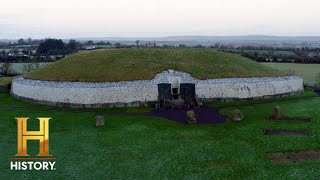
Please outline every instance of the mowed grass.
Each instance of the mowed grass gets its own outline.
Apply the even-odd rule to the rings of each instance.
[[[320,114],[319,110],[320,98],[315,98],[248,106],[239,108],[245,115],[244,121],[237,123],[230,121],[224,124],[214,125],[200,125],[190,126],[171,122],[161,118],[138,116],[114,115],[104,115],[106,119],[106,127],[95,127],[94,122],[95,113],[77,113],[53,111],[13,110],[0,110],[0,129],[2,133],[0,137],[0,173],[2,179],[219,179],[315,179],[320,176],[320,162],[308,162],[289,165],[273,164],[267,157],[265,153],[271,151],[279,151],[313,149],[320,149],[319,141],[320,135]],[[29,130],[37,130],[39,124],[35,117],[53,117],[50,121],[50,152],[56,159],[56,171],[10,171],[10,160],[16,153],[17,134],[15,117],[30,117],[28,124]],[[287,122],[265,121],[264,117],[271,114],[272,110],[276,105],[280,105],[284,114],[288,116],[301,116],[312,117],[312,123],[296,122]],[[313,135],[308,137],[294,136],[265,136],[261,133],[264,128],[309,130]],[[28,152],[32,155],[38,154],[38,144],[31,141],[28,145]],[[234,108],[221,109],[222,114],[230,116]]]
[[[300,76],[305,80],[303,81],[309,85],[314,85],[316,82],[316,77],[320,72],[320,64],[304,64],[286,63],[261,63],[269,67],[276,69],[280,71],[288,72],[289,71],[293,71],[296,75]]]
[[[149,80],[154,78],[156,74],[169,69],[190,73],[194,77],[200,79],[250,77],[275,76],[283,76],[289,74],[285,72],[280,72],[238,55],[209,50],[183,49],[142,49],[122,49],[106,50],[84,51],[72,55],[38,70],[29,73],[24,77],[31,79],[55,81],[75,81],[98,82],[112,82],[136,80]]]

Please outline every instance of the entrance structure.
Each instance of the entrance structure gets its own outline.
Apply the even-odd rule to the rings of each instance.
[[[181,108],[182,107],[196,106],[196,107],[200,106],[200,104],[199,100],[197,100],[195,89],[195,84],[189,83],[182,83],[182,84],[175,82],[174,84],[166,83],[158,84],[158,90],[159,96],[160,106],[163,107],[171,106],[171,108],[177,107]]]

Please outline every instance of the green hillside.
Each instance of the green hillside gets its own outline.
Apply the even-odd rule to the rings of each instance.
[[[41,69],[37,70],[25,75],[26,78],[39,80],[60,81],[75,81],[98,82],[112,82],[136,80],[146,80],[153,79],[156,74],[169,69],[190,73],[194,78],[203,79],[222,78],[257,77],[283,76],[289,74],[275,70],[238,55],[225,53],[212,50],[182,49],[115,49],[113,50],[82,51],[51,64]]]

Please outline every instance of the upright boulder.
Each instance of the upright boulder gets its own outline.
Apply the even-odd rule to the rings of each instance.
[[[105,121],[103,116],[96,116],[95,118],[96,122],[96,126],[104,126],[105,125]]]
[[[243,113],[238,109],[235,109],[233,112],[233,120],[236,121],[242,121],[244,117]]]
[[[282,114],[282,112],[280,106],[276,106],[273,110],[272,117],[274,119],[279,119],[283,117]]]
[[[191,111],[187,111],[187,123],[191,125],[192,124],[196,124],[197,123],[196,116],[194,112],[195,111],[189,110]]]

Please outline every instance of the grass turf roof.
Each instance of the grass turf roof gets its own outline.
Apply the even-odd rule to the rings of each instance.
[[[251,60],[235,54],[231,54],[220,52],[214,50],[184,49],[116,49],[112,50],[106,50],[84,51],[79,52],[49,65],[41,69],[37,70],[25,75],[27,79],[55,81],[65,81],[100,82],[113,82],[139,80],[148,80],[153,79],[156,74],[169,69],[190,73],[194,78],[203,79],[226,78],[266,77],[281,76],[289,75],[287,73],[278,71],[260,64]]]

